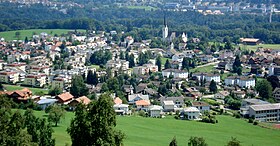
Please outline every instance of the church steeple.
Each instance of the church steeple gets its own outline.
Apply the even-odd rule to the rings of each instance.
[[[167,41],[166,40],[168,36],[168,28],[166,20],[166,15],[164,12],[164,25],[162,29],[162,37],[163,41]]]

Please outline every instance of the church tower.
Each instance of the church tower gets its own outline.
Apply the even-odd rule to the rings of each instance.
[[[164,25],[162,29],[162,37],[163,41],[166,41],[168,36],[168,28],[166,20],[166,16],[164,13]]]

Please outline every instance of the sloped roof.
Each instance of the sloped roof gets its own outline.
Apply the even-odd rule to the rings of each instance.
[[[150,105],[150,102],[146,100],[138,100],[140,101],[136,101],[136,105],[138,106],[139,105],[145,105],[143,106],[147,105]]]
[[[82,103],[86,105],[90,103],[92,101],[90,99],[85,96],[81,96],[83,97],[80,97],[74,100],[80,103]]]
[[[72,96],[69,92],[64,92],[66,93],[63,93],[59,95],[57,95],[57,99],[58,98],[63,101],[67,101],[72,99],[73,98],[73,94]]]
[[[114,103],[117,104],[122,104],[122,100],[118,97],[117,97],[114,99]]]

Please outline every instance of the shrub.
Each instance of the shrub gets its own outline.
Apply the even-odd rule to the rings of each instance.
[[[248,124],[249,123],[253,123],[254,122],[252,118],[249,118]]]
[[[145,111],[141,110],[138,112],[139,117],[140,116],[145,117],[146,116]]]
[[[258,125],[258,122],[256,121],[254,121],[253,125]]]

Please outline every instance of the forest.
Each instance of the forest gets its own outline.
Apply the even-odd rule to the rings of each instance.
[[[207,39],[211,41],[221,42],[225,36],[229,36],[232,42],[238,43],[239,37],[252,37],[261,39],[265,43],[276,44],[280,44],[280,15],[275,14],[272,19],[272,23],[269,23],[269,15],[237,14],[213,15],[205,15],[195,12],[173,12],[158,10],[146,11],[143,9],[111,8],[105,8],[93,9],[88,7],[82,8],[75,7],[67,9],[67,13],[65,14],[55,9],[43,6],[41,4],[19,7],[15,4],[5,3],[0,4],[0,14],[0,31],[16,30],[41,28],[48,29],[75,29],[98,30],[104,30],[108,31],[115,30],[118,32],[124,31],[137,38],[144,39],[150,39],[153,37],[160,37],[164,14],[166,16],[167,22],[170,32],[176,32],[176,35],[180,35],[184,32],[188,34],[189,37],[198,37]]]

